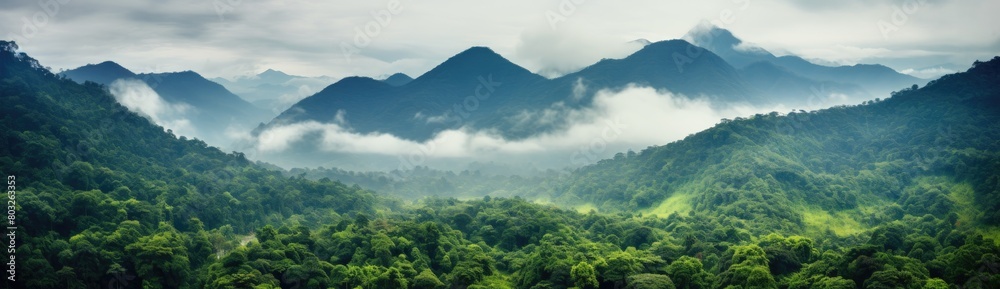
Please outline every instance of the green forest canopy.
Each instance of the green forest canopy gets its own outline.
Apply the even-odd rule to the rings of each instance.
[[[17,210],[24,238],[17,249],[18,282],[5,281],[11,288],[315,288],[948,288],[1000,288],[1000,248],[997,244],[1000,125],[1000,58],[975,64],[968,72],[946,76],[921,88],[904,89],[885,100],[812,112],[775,113],[731,120],[677,142],[607,159],[564,176],[513,185],[495,182],[514,197],[485,197],[462,201],[452,198],[425,198],[411,204],[381,197],[371,191],[327,179],[311,180],[301,176],[289,177],[250,163],[240,152],[224,153],[200,141],[178,137],[118,104],[105,88],[92,83],[80,85],[52,74],[10,42],[0,42],[0,96],[7,105],[0,107],[0,167],[18,179]],[[603,212],[583,212],[530,202],[542,196],[556,202],[591,206]]]

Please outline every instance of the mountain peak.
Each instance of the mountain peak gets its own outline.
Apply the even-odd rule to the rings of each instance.
[[[628,43],[640,44],[638,45],[644,46],[648,45],[652,43],[650,40],[644,38],[640,38],[631,41]]]
[[[258,76],[262,78],[267,77],[288,77],[291,76],[281,71],[276,70],[272,69],[267,69],[267,70],[258,74]]]
[[[664,55],[669,56],[674,52],[679,52],[684,53],[684,50],[693,45],[695,45],[687,41],[679,39],[674,39],[672,40],[666,40],[653,42],[644,46],[643,48],[629,56],[626,58],[643,57],[651,55]]]
[[[329,86],[319,93],[320,94],[332,88],[340,89],[344,91],[365,90],[375,88],[382,88],[387,87],[386,84],[381,81],[369,77],[359,76],[350,76],[341,79],[333,84]]]
[[[62,72],[61,74],[79,83],[90,81],[101,84],[108,85],[116,79],[135,77],[135,73],[112,61],[105,61],[97,64],[88,64],[84,66]]]
[[[703,47],[721,45],[732,47],[741,44],[742,40],[738,38],[728,30],[717,26],[706,21],[702,21],[702,22],[690,29],[685,35],[683,39],[695,44]]]
[[[491,49],[486,47],[476,46],[465,50],[451,57],[426,73],[417,78],[415,81],[420,81],[423,79],[463,79],[480,75],[498,74],[499,75],[533,75],[531,72],[511,62]]]
[[[270,83],[283,83],[295,78],[295,76],[292,76],[281,71],[276,70],[272,69],[268,69],[256,76],[262,81]]]
[[[85,66],[92,66],[104,68],[116,69],[127,70],[127,69],[117,63],[113,61],[107,60],[109,61],[105,61],[98,64],[89,64]]]
[[[494,51],[488,47],[482,46],[473,46],[456,55],[456,57],[461,56],[481,56],[498,57],[503,58]]]
[[[401,86],[406,84],[413,80],[411,77],[403,73],[396,73],[391,75],[382,81],[390,85],[395,86]]]
[[[703,21],[691,29],[683,38],[698,46],[708,49],[723,58],[735,67],[744,67],[750,64],[761,61],[773,61],[776,57],[765,49],[744,42],[728,30],[714,25],[706,21]]]
[[[454,65],[458,65],[477,64],[488,65],[512,63],[508,60],[491,49],[487,47],[478,46],[474,46],[459,53],[451,57],[439,66]]]
[[[199,74],[191,70],[187,70],[183,71],[172,72],[152,73],[144,73],[140,75],[155,75],[161,77],[176,77],[190,79],[205,79]]]

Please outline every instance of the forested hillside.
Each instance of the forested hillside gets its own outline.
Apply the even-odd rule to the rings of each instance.
[[[0,110],[0,169],[16,178],[18,234],[17,281],[5,281],[8,288],[950,288],[1000,288],[1000,249],[992,236],[997,220],[998,124],[1000,59],[977,64],[970,70],[871,104],[783,116],[775,114],[729,121],[679,142],[619,156],[537,185],[513,185],[519,197],[468,200],[428,198],[411,204],[378,197],[373,192],[326,179],[311,181],[300,176],[286,177],[250,163],[239,153],[224,153],[201,142],[179,138],[117,104],[103,86],[78,84],[50,73],[10,42],[0,42],[0,97],[7,104]],[[541,195],[552,195],[557,203],[589,204],[601,211],[582,213],[527,201]]]
[[[226,154],[199,141],[176,137],[117,103],[103,86],[80,85],[44,70],[38,62],[24,54],[14,54],[17,47],[13,42],[1,42],[0,50],[0,96],[7,105],[2,107],[0,167],[6,175],[15,176],[17,187],[17,218],[25,235],[17,249],[20,288],[102,288],[113,277],[132,276],[134,284],[161,284],[165,289],[194,284],[210,263],[233,249],[237,234],[245,235],[268,223],[283,223],[291,217],[303,225],[316,225],[340,219],[340,214],[359,212],[372,214],[375,203],[374,193],[330,181],[316,182],[288,178],[250,164],[241,153]]]
[[[971,205],[962,217],[978,224],[1000,224],[1000,193],[997,180],[1000,161],[1000,99],[1000,58],[987,62],[977,62],[969,72],[947,76],[919,89],[910,88],[894,93],[891,98],[848,107],[844,106],[813,112],[792,112],[786,115],[774,113],[724,121],[715,127],[670,144],[647,149],[637,154],[623,154],[581,169],[566,181],[548,189],[563,202],[587,203],[609,210],[653,209],[657,213],[696,211],[736,217],[751,222],[767,224],[794,231],[808,224],[814,213],[827,214],[850,213],[855,221],[876,225],[882,220],[867,220],[875,212],[896,212],[890,219],[898,218],[904,212],[919,216],[926,214],[944,217],[965,204]],[[955,192],[960,187],[969,194]]]

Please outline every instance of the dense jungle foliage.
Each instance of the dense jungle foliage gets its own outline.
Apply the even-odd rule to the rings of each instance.
[[[1000,58],[976,63],[968,72],[946,76],[921,88],[906,89],[885,100],[812,112],[777,113],[732,120],[674,143],[614,157],[564,175],[528,181],[492,179],[466,199],[427,197],[408,203],[304,170],[290,177],[251,163],[239,152],[224,153],[200,141],[178,137],[118,104],[103,86],[91,83],[80,85],[51,73],[9,41],[0,46],[0,167],[5,175],[16,176],[16,281],[5,280],[8,288],[957,288],[1000,288],[1000,212]],[[474,187],[474,173],[437,177],[448,192]],[[436,189],[409,184],[414,192]]]

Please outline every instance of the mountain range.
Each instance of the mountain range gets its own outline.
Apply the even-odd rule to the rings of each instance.
[[[736,68],[744,70],[767,63],[783,68],[792,74],[767,74],[753,81],[756,86],[772,94],[784,94],[780,89],[768,89],[769,84],[779,81],[791,81],[805,84],[798,78],[805,78],[813,82],[817,82],[826,90],[873,96],[882,96],[913,84],[922,84],[927,81],[912,76],[900,73],[886,66],[875,64],[859,64],[851,66],[828,66],[816,64],[795,55],[776,56],[767,50],[745,42],[727,30],[710,24],[700,24],[689,31],[683,38],[718,55]],[[752,70],[744,74],[757,74],[761,72]]]
[[[424,142],[447,130],[487,131],[509,140],[517,140],[563,129],[570,125],[564,116],[568,111],[592,108],[595,95],[602,91],[619,91],[631,86],[647,87],[692,99],[706,100],[716,107],[747,105],[757,107],[783,107],[787,109],[812,109],[855,103],[887,96],[891,92],[926,82],[879,65],[863,65],[832,67],[814,64],[795,56],[775,56],[766,50],[746,45],[727,30],[712,26],[708,30],[695,28],[683,39],[650,42],[637,51],[622,59],[605,59],[575,72],[551,79],[540,76],[510,61],[487,47],[474,47],[461,52],[411,81],[389,82],[366,77],[346,77],[295,104],[266,124],[255,129],[254,134],[285,126],[310,122],[336,125],[342,130],[360,134],[385,134],[412,141]],[[305,144],[295,147],[296,154],[312,154],[301,151],[316,152],[315,145]]]
[[[637,152],[621,153],[559,176],[528,182],[513,176],[492,191],[521,197],[428,198],[413,204],[375,195],[374,192],[325,178],[288,177],[255,165],[240,152],[225,153],[202,142],[179,138],[122,105],[105,87],[91,81],[81,84],[56,75],[24,53],[17,53],[16,43],[0,41],[0,168],[8,175],[8,194],[15,200],[17,281],[5,281],[12,288],[98,288],[110,285],[166,288],[995,288],[1000,285],[1000,57],[976,63],[967,71],[905,88],[880,100],[810,112],[760,114],[727,121],[683,139]],[[369,78],[346,78],[343,82],[360,91],[394,91],[395,88],[455,85],[448,77],[421,77],[397,87]],[[527,84],[550,81],[512,67],[480,47],[456,57],[492,58],[491,66],[505,69],[488,71]],[[463,61],[442,64],[434,75],[472,74],[472,82],[486,86],[504,81],[474,76],[483,70]],[[452,186],[444,176],[417,187],[427,197]],[[163,78],[195,84],[194,73]],[[111,81],[122,69],[93,73]],[[473,184],[475,175],[463,173]]]
[[[189,120],[193,130],[188,136],[198,138],[216,146],[230,146],[232,141],[225,134],[246,131],[253,126],[270,118],[272,114],[251,104],[219,84],[209,80],[192,71],[136,74],[114,62],[107,61],[97,64],[91,64],[62,72],[62,75],[79,83],[92,82],[111,87],[117,80],[139,80],[143,82],[168,104],[192,108],[179,116]]]
[[[220,84],[255,105],[270,112],[269,119],[283,111],[296,102],[307,96],[314,94],[335,81],[335,79],[327,76],[307,77],[287,74],[283,72],[272,69],[268,69],[256,75],[236,77],[229,79],[219,77],[210,79]]]

